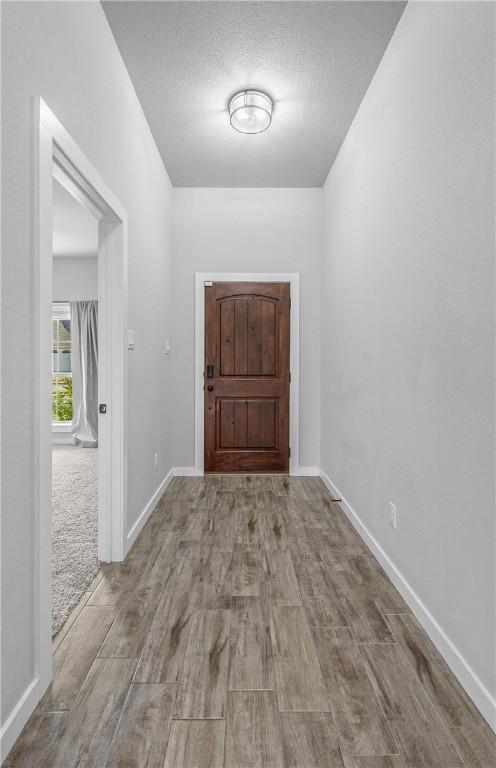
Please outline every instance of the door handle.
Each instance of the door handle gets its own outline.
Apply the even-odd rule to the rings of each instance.
[[[207,388],[208,391],[211,392],[214,390],[214,389],[213,385],[208,385]]]
[[[214,378],[214,366],[212,365],[207,365],[207,378]]]

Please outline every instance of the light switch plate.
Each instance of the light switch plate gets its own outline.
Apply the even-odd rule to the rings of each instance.
[[[132,330],[128,330],[128,350],[132,351],[133,350],[135,349],[135,332]]]
[[[164,347],[164,354],[166,355],[170,355],[171,353],[171,347],[170,342],[169,340],[165,340]]]
[[[392,502],[389,502],[389,521],[392,528],[395,529],[397,528],[397,509],[396,505]]]

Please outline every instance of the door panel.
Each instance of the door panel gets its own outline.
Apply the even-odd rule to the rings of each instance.
[[[217,403],[217,423],[218,427],[217,440],[217,448],[221,450],[234,448],[241,449],[278,449],[278,432],[276,428],[278,420],[278,402],[274,399],[226,399],[218,398]]]
[[[219,310],[220,316],[220,376],[277,376],[276,363],[277,358],[276,341],[276,329],[277,313],[276,304],[272,299],[246,298],[234,298],[221,301]]]
[[[205,287],[205,471],[288,471],[289,457],[289,318],[290,306],[289,283],[218,283]]]

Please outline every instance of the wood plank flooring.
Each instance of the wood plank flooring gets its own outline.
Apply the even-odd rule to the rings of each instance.
[[[496,739],[378,564],[319,479],[281,476],[219,475],[200,478],[174,478],[123,564],[105,565],[54,642],[54,680],[3,766],[16,768],[496,768]]]

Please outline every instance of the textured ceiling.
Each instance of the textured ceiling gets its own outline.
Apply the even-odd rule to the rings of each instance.
[[[54,180],[53,189],[53,257],[63,256],[78,257],[95,257],[98,253],[98,222],[91,212],[81,203],[76,200],[61,184]]]
[[[111,1],[102,4],[174,186],[275,187],[322,186],[403,10],[405,2],[348,1],[344,2],[119,2]],[[230,95],[246,86],[267,91],[275,101],[272,125],[265,133],[244,136],[230,128],[227,104]]]

